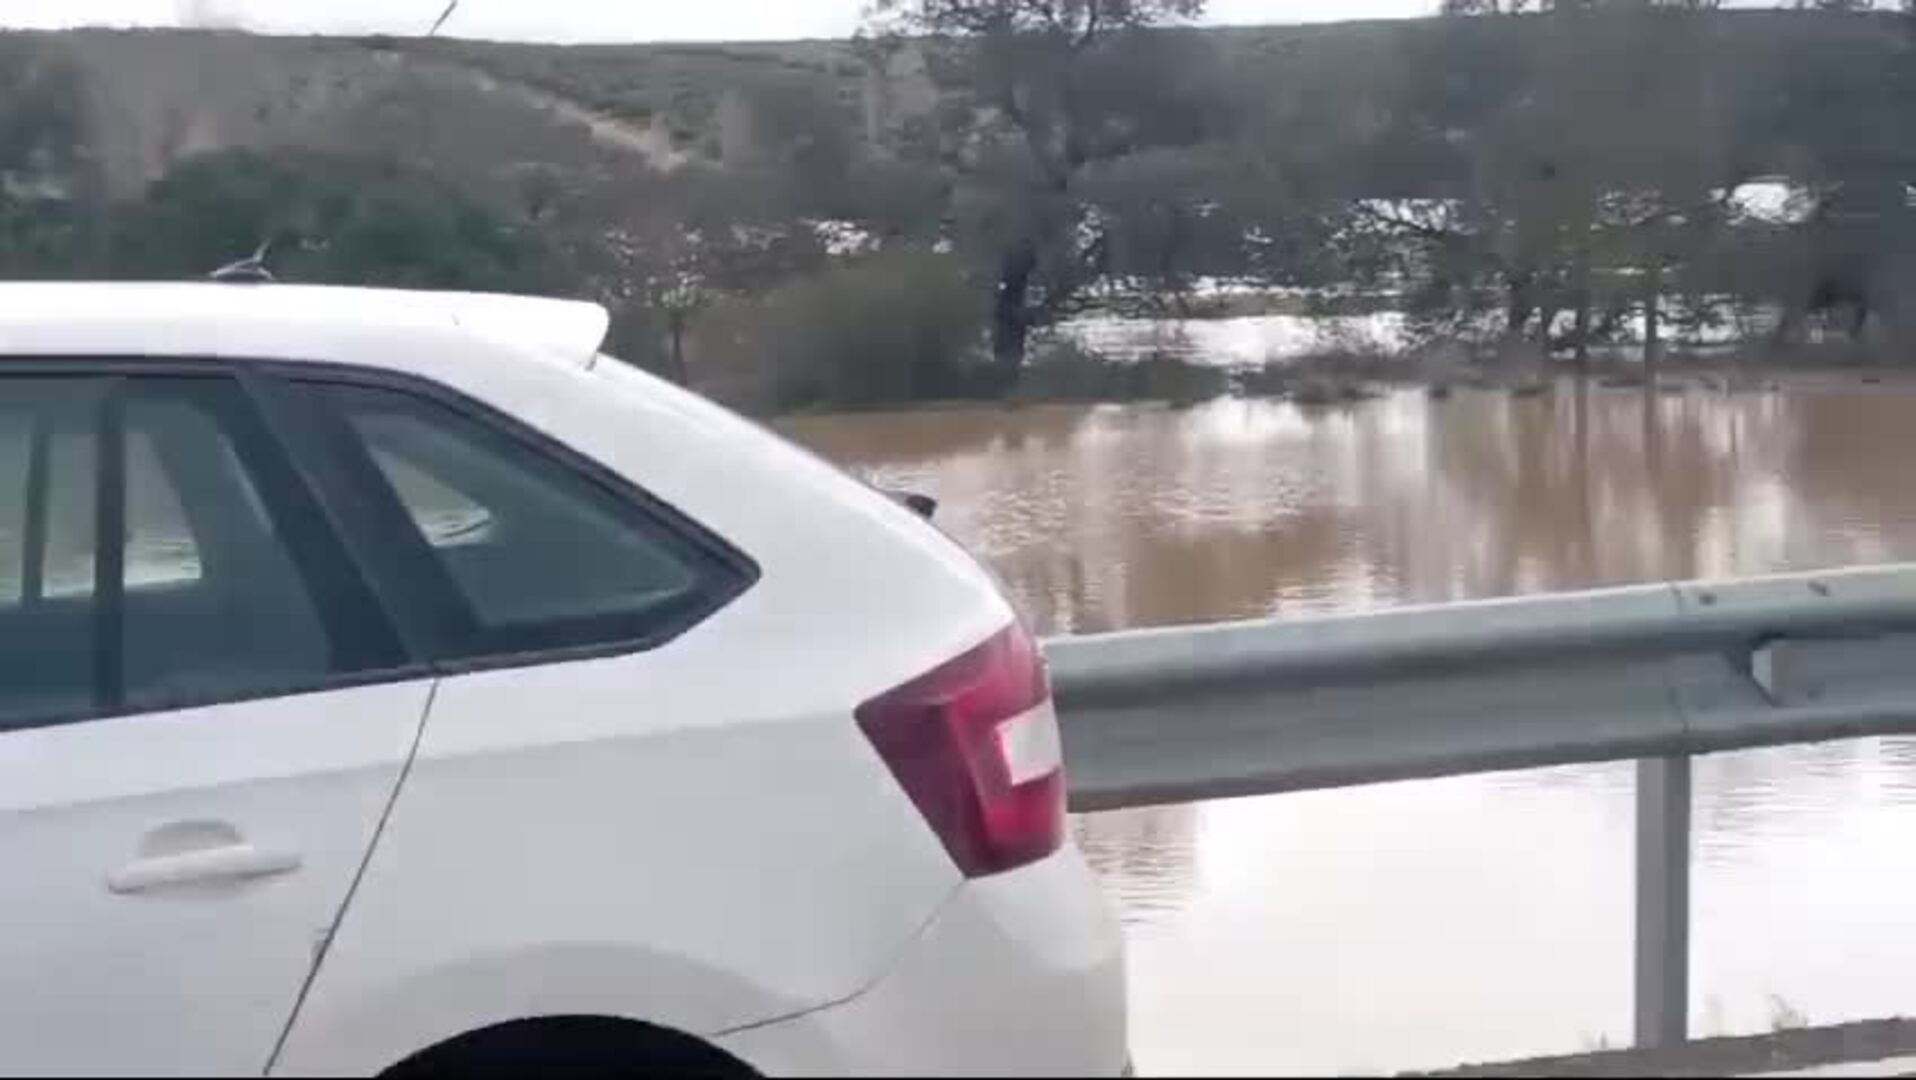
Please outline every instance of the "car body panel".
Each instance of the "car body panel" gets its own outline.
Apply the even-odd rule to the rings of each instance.
[[[332,935],[298,939],[319,960],[271,1068],[276,1074],[374,1073],[437,1043],[502,1022],[556,1014],[625,1017],[699,1036],[799,1069],[999,1070],[1025,1053],[985,1027],[1010,1023],[1041,1072],[1073,1064],[1100,1070],[1124,1053],[1118,938],[1075,851],[989,880],[967,881],[854,722],[855,707],[1000,633],[1016,616],[986,571],[918,515],[752,423],[597,353],[604,312],[562,302],[267,285],[0,285],[0,356],[228,359],[294,378],[357,371],[403,376],[507,414],[606,468],[749,556],[758,579],[709,617],[662,643],[494,658],[441,671],[413,759]],[[1034,1014],[1019,1021],[988,1008],[936,1018],[980,993]],[[960,1044],[998,1038],[993,1051]]]
[[[416,680],[8,732],[0,736],[0,848],[8,867],[0,879],[0,916],[10,930],[0,938],[0,1071],[9,1074],[246,1074],[264,1070],[371,845],[424,716],[430,681]],[[227,827],[254,848],[295,857],[295,870],[257,879],[118,893],[110,883],[117,873]]]
[[[173,282],[0,282],[0,355],[191,356],[249,359],[261,357],[365,362],[367,341],[397,344],[426,331],[450,332],[469,341],[492,341],[582,367],[593,363],[610,321],[604,307],[585,302],[512,295],[300,285]]]
[[[453,364],[414,360],[436,380],[564,441],[737,546],[760,567],[759,581],[712,617],[654,650],[450,675],[441,682],[421,747],[386,834],[287,1046],[282,1072],[352,1071],[416,1040],[422,1012],[447,1036],[560,1006],[540,995],[578,984],[573,960],[661,973],[618,980],[621,1014],[703,1036],[809,1010],[855,995],[878,976],[957,888],[962,878],[855,724],[854,705],[967,649],[1013,620],[1012,611],[973,561],[912,513],[747,423],[673,388],[618,369],[536,363],[468,348]],[[490,981],[442,975],[446,956],[502,973]],[[381,1030],[398,1007],[410,1011],[406,1030]]]
[[[1123,957],[1118,927],[1080,853],[1069,847],[1040,863],[965,884],[877,985],[849,1001],[787,1020],[724,1035],[718,1045],[766,1076],[893,1075],[1118,1076],[1128,1067]]]
[[[532,684],[488,672],[446,681],[417,762],[281,1060],[284,1073],[357,1072],[384,1067],[426,1042],[522,1017],[574,1013],[622,1015],[702,1037],[852,996],[874,980],[960,884],[955,870],[843,714],[670,728],[675,711],[703,712],[697,687],[649,677],[644,665],[622,658],[543,667]],[[626,713],[637,730],[629,735],[558,739],[543,746],[493,746],[496,726],[520,728],[606,709]],[[669,645],[655,654],[661,667],[676,665]]]

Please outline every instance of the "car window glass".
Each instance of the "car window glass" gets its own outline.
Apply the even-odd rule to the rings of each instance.
[[[128,704],[231,696],[318,680],[335,671],[326,631],[312,590],[263,504],[254,481],[235,450],[228,412],[240,404],[230,386],[189,380],[155,382],[137,386],[126,407],[125,685]]]
[[[0,377],[0,730],[84,716],[206,703],[316,687],[339,675],[397,664],[401,651],[361,583],[355,599],[344,556],[235,381],[214,377],[44,378]],[[100,521],[120,522],[109,549]]]
[[[489,536],[492,519],[490,510],[462,492],[448,486],[404,457],[385,447],[375,445],[369,449],[381,471],[396,490],[414,524],[432,547],[441,548],[485,542]]]
[[[94,654],[97,641],[93,597],[98,383],[88,379],[0,378],[0,729],[31,718],[88,709],[95,704]]]
[[[637,639],[708,597],[715,587],[714,572],[702,555],[629,500],[508,433],[453,408],[421,396],[382,388],[328,384],[323,388],[363,444],[420,540],[429,548],[474,625],[473,639],[458,648],[465,653],[512,651]]]
[[[94,491],[98,443],[93,431],[60,431],[48,436],[49,476],[45,549],[40,561],[44,593],[47,597],[74,597],[91,595],[94,589],[94,575],[97,550],[95,527],[97,508]]]
[[[22,595],[24,563],[26,558],[24,529],[28,469],[27,465],[32,434],[30,419],[23,411],[0,409],[0,607],[18,604]]]
[[[160,468],[149,432],[135,428],[127,433],[126,580],[128,590],[162,587],[197,580],[201,575],[200,553],[187,525],[173,484]]]

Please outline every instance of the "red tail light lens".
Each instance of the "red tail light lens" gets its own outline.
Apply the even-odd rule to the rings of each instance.
[[[858,724],[963,873],[970,878],[999,873],[1040,860],[1059,849],[1065,832],[1065,785],[1058,731],[1043,662],[1033,639],[1016,623],[982,644],[935,669],[857,707]]]

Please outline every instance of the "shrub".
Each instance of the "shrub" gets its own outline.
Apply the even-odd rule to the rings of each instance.
[[[268,266],[282,279],[303,282],[526,292],[559,291],[567,284],[538,235],[436,178],[375,159],[306,151],[226,150],[192,157],[149,186],[141,202],[116,209],[111,268],[123,277],[202,278],[216,267],[251,254],[264,240],[273,241]]]
[[[976,386],[982,318],[979,298],[950,258],[923,252],[889,252],[784,282],[758,299],[733,299],[717,305],[700,319],[692,379],[733,400],[760,407],[795,409],[832,405],[862,406],[966,395]]]
[[[685,374],[677,370],[670,346],[670,313],[635,300],[609,306],[610,318],[605,346],[606,353],[671,381],[684,382]]]

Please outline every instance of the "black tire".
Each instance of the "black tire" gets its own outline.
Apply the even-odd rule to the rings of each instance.
[[[469,1033],[414,1055],[382,1075],[397,1080],[425,1080],[456,1076],[577,1074],[634,1075],[739,1079],[756,1075],[747,1066],[716,1048],[691,1036],[635,1022],[585,1017],[555,1017],[522,1021]]]

